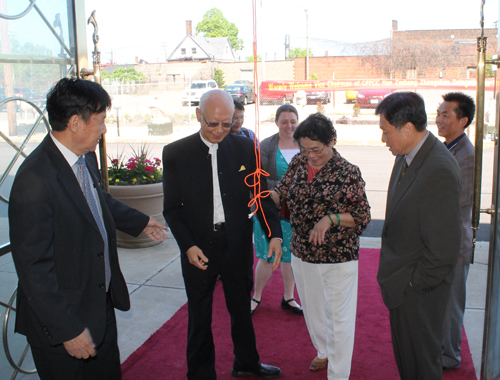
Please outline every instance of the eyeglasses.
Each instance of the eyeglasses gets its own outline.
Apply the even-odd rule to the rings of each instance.
[[[304,156],[308,156],[311,154],[316,155],[321,154],[324,150],[326,146],[325,144],[322,149],[315,148],[308,150],[301,147],[300,146],[300,151]]]
[[[233,117],[233,123],[236,121],[242,121],[244,120],[244,116],[235,116],[237,117]]]
[[[207,122],[207,121],[202,113],[200,112],[201,116],[202,114],[203,119],[207,125],[207,126],[211,128],[215,128],[219,125],[220,125],[225,129],[229,129],[231,128],[233,123],[226,123],[210,122],[212,123]]]

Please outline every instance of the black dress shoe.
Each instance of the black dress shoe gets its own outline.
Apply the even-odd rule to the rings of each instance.
[[[249,371],[239,370],[239,371],[232,369],[231,374],[234,377],[248,377],[250,376],[265,379],[270,379],[280,377],[282,373],[281,372],[280,368],[271,365],[261,364],[259,369],[253,371]]]
[[[259,301],[255,300],[252,296],[251,301],[252,301],[256,303],[258,305],[254,308],[256,309],[251,310],[250,313],[252,316],[255,311],[260,305],[260,302],[262,301]]]
[[[289,304],[290,302],[295,301],[295,298],[290,299],[285,301],[284,296],[281,302],[281,308],[283,309],[292,311],[294,314],[299,315],[303,315],[303,311],[302,307],[296,307]]]

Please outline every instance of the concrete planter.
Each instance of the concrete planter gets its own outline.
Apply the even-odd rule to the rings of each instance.
[[[154,184],[129,186],[109,186],[109,193],[116,199],[154,218],[164,225],[165,221],[163,215],[163,185],[162,182]],[[118,247],[129,248],[143,248],[153,246],[160,243],[152,241],[146,234],[142,233],[136,238],[117,230],[117,243]]]

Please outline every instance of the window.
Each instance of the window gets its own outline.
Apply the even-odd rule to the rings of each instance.
[[[185,48],[181,48],[181,53],[182,55],[186,55],[186,49]]]
[[[193,47],[192,49],[192,53],[193,55],[196,54],[196,47]]]

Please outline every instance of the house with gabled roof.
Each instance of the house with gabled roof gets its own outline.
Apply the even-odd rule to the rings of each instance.
[[[212,38],[195,35],[192,35],[192,26],[191,21],[186,21],[186,36],[168,57],[167,61],[197,61],[206,60],[222,62],[233,62],[237,61],[235,52],[232,47],[228,37],[218,37]]]

